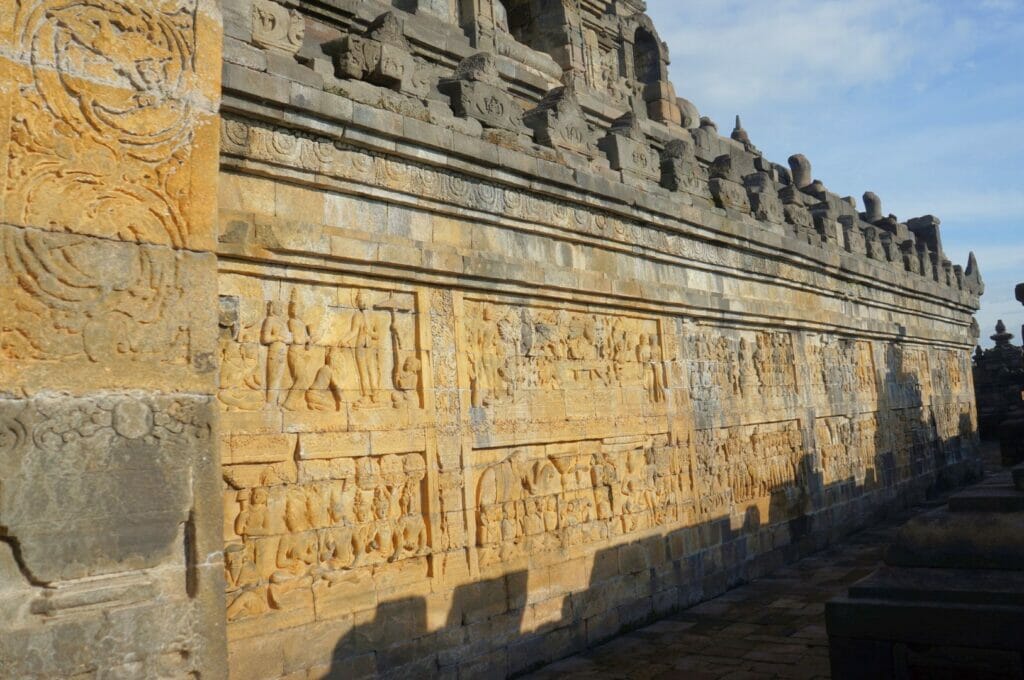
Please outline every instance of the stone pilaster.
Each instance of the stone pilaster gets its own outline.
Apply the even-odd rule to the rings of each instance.
[[[214,390],[217,385],[215,239],[222,22],[216,0],[13,0],[0,9],[0,612],[0,665],[10,677],[66,677],[90,674],[141,677],[224,677],[223,576]]]

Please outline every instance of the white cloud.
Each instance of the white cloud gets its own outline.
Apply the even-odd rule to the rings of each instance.
[[[678,0],[651,0],[648,10],[659,17],[662,39],[668,42],[674,59],[673,75],[679,92],[694,99],[698,106],[745,108],[757,103],[800,100],[831,92],[886,81],[902,70],[921,47],[927,36],[915,36],[916,28],[934,18],[934,11],[919,0],[894,3],[889,0],[825,0],[814,3],[791,0],[752,3],[745,0],[692,0],[680,8]]]
[[[668,42],[673,59],[672,77],[681,95],[712,111],[748,111],[759,106],[830,101],[856,88],[868,88],[907,76],[907,88],[925,92],[933,81],[953,72],[973,69],[972,55],[981,45],[1020,38],[1021,26],[1011,18],[1024,7],[1022,0],[990,0],[978,3],[938,3],[927,0],[841,0],[752,2],[743,0],[648,0],[648,11],[656,20],[662,39]]]
[[[1013,283],[1024,279],[1024,240],[1014,226],[1024,212],[1024,181],[1019,160],[1024,148],[1020,111],[1024,89],[1014,71],[1024,43],[1024,0],[839,0],[754,2],[743,0],[648,0],[648,9],[672,53],[672,78],[679,95],[692,100],[703,113],[718,119],[727,135],[733,113],[740,113],[754,140],[773,160],[781,161],[797,150],[810,156],[816,173],[836,193],[857,195],[870,188],[881,195],[885,210],[904,218],[930,213],[942,218],[946,253],[958,264],[966,264],[967,250],[975,250],[989,289],[977,318],[985,331],[1001,316],[1024,318],[1024,310],[1013,298]]]

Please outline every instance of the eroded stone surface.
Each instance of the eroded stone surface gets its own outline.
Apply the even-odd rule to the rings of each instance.
[[[0,498],[0,522],[7,538],[18,545],[21,566],[33,582],[46,584],[133,569],[153,567],[181,552],[178,540],[193,504],[191,471],[212,440],[212,411],[208,400],[167,397],[149,398],[139,393],[82,399],[51,398],[0,401],[0,426],[5,434],[0,466],[5,483]]]

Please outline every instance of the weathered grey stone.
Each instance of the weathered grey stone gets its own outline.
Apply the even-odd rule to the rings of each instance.
[[[17,543],[20,565],[31,582],[42,584],[155,566],[181,553],[180,537],[193,503],[191,481],[194,467],[211,442],[213,413],[211,400],[182,397],[153,397],[139,393],[88,398],[42,397],[31,400],[0,400],[0,420],[6,436],[0,454],[0,470],[7,482],[0,497],[0,522],[7,537]]]
[[[809,160],[801,154],[790,156],[789,161],[794,186],[798,189],[805,189],[810,186],[813,182],[812,168]]]
[[[563,86],[550,91],[535,108],[527,112],[524,117],[524,123],[533,130],[535,142],[543,145],[580,154],[588,158],[593,158],[597,152],[596,138],[577,100],[572,86]]]
[[[607,136],[598,144],[608,157],[612,169],[622,171],[625,175],[656,182],[660,180],[660,165],[658,156],[649,145],[636,116],[631,111],[614,122],[609,130]]]
[[[525,133],[526,129],[522,122],[522,111],[518,104],[501,88],[501,81],[493,55],[486,53],[479,53],[463,60],[451,79],[443,79],[439,85],[440,91],[449,97],[453,111],[457,116],[474,118],[486,126],[518,133]]]
[[[743,178],[750,202],[752,213],[758,220],[782,224],[785,220],[784,209],[779,197],[775,182],[771,178],[768,172],[760,171]]]

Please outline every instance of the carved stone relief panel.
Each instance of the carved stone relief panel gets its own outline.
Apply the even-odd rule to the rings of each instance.
[[[607,542],[615,537],[657,527],[675,526],[692,518],[692,495],[689,445],[668,434],[652,434],[474,451],[476,542],[479,561],[482,566],[549,551]]]
[[[424,557],[430,553],[427,510],[427,465],[424,452],[359,456],[340,449],[333,452],[337,457],[299,461],[297,483],[261,485],[225,492],[236,501],[226,520],[231,523],[225,553],[228,622],[250,621],[233,632],[240,636],[259,631],[260,623],[251,621],[266,614],[296,622],[340,616],[354,601],[355,589],[362,588],[361,597],[372,596],[372,579],[398,568],[401,562],[414,560],[422,578],[427,576]]]
[[[400,425],[416,419],[423,406],[422,376],[425,356],[419,338],[417,299],[414,293],[353,287],[294,283],[229,275],[221,277],[221,379],[218,398],[225,412],[271,414],[300,428],[304,422],[311,429],[345,430],[372,421]]]
[[[491,425],[496,431],[517,421],[538,423],[613,417],[624,418],[666,413],[669,371],[664,352],[665,340],[656,319],[536,306],[513,305],[467,299],[464,310],[462,352],[472,411],[473,426]]]
[[[852,401],[860,404],[873,406],[877,404],[879,387],[877,380],[872,342],[864,340],[850,340],[827,335],[809,337],[805,345],[809,370],[809,385],[811,393],[816,399],[823,399],[830,403],[840,403]]]
[[[216,126],[212,124],[219,95],[216,72],[197,58],[197,46],[217,51],[213,33],[218,30],[195,0],[132,2],[124,0],[15,0],[10,47],[11,96],[0,133],[2,219],[8,223],[126,240],[204,249],[212,245],[213,210],[211,174],[216,164]]]
[[[930,364],[928,351],[920,347],[914,347],[901,344],[891,344],[886,347],[885,364],[885,377],[890,406],[894,408],[909,408],[928,404],[932,393]]]
[[[977,409],[972,401],[958,401],[938,402],[933,401],[932,410],[935,419],[936,435],[946,464],[952,464],[976,453],[978,448],[977,427]]]
[[[792,334],[782,332],[732,332],[711,328],[696,328],[685,331],[680,346],[687,371],[689,392],[698,427],[746,419],[751,413],[764,414],[788,410],[797,396],[796,360]]]
[[[804,498],[808,480],[809,466],[803,444],[803,437],[799,420],[696,431],[694,482],[698,511],[701,518],[712,518],[744,511],[745,507],[758,507],[761,521],[782,519],[768,516],[779,508],[788,513],[796,510]]]
[[[934,414],[929,406],[895,409],[881,415],[888,437],[879,459],[885,464],[880,478],[889,484],[900,483],[934,469],[936,458],[938,438]]]
[[[884,449],[883,434],[879,428],[878,417],[874,412],[852,416],[839,416],[820,418],[815,422],[815,438],[820,458],[823,481],[826,486],[853,482],[859,487],[875,483],[878,479],[877,468],[879,464],[877,457]]]
[[[935,394],[958,395],[964,395],[970,390],[966,379],[970,372],[970,360],[968,352],[949,350],[934,350],[931,355],[930,365],[932,370],[931,375],[932,388]]]

